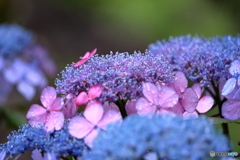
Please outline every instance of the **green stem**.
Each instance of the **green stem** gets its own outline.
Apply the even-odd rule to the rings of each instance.
[[[119,109],[123,119],[126,117],[127,117],[127,113],[125,107],[125,101],[123,100],[119,100],[114,103],[118,106]]]
[[[222,101],[221,99],[219,89],[218,90],[219,86],[217,85],[215,85],[214,81],[211,81],[211,83],[216,94],[216,96],[214,98],[216,102],[218,105],[219,115],[220,113],[221,118],[225,118],[222,116],[222,107],[223,103],[228,99],[224,98]],[[229,140],[230,140],[228,125],[227,123],[222,123],[222,125],[221,123],[224,135],[226,135]]]

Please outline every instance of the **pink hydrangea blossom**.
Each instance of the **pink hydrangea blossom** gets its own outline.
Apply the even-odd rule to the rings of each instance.
[[[77,67],[83,64],[97,52],[97,48],[96,48],[91,52],[86,52],[84,56],[83,56],[81,60],[80,60],[74,64],[74,67]]]
[[[29,110],[26,116],[27,119],[29,124],[33,126],[36,126],[43,125],[45,130],[48,132],[52,132],[55,130],[60,130],[63,126],[64,120],[64,116],[61,110],[62,110],[63,105],[62,103],[62,99],[57,97],[55,88],[48,86],[44,88],[41,94],[40,100],[44,107],[40,106],[41,105],[35,104],[31,105]]]
[[[85,116],[77,116],[71,119],[68,126],[69,132],[71,135],[79,139],[84,138],[84,142],[90,147],[92,147],[92,143],[94,139],[97,135],[99,131],[99,129],[101,129],[105,130],[107,125],[108,124],[116,121],[121,120],[121,114],[115,110],[113,109],[107,109],[104,113],[104,109],[100,102],[99,104],[98,102],[94,103],[92,101],[85,110],[83,114]],[[110,107],[105,107],[108,108]]]
[[[178,95],[179,98],[177,104],[170,110],[177,114],[181,116],[184,112],[185,111],[187,111],[189,113],[193,113],[195,110],[197,106],[198,102],[198,97],[195,91],[191,88],[187,88],[188,86],[188,81],[183,73],[179,71],[179,72],[176,73],[175,78],[173,83],[168,84],[168,86],[174,89]]]
[[[172,107],[176,104],[178,100],[178,96],[175,91],[171,88],[166,86],[161,86],[159,83],[155,84],[147,82],[144,82],[143,85],[143,95],[146,97],[142,97],[137,100],[136,105],[136,109],[139,115],[152,115],[155,113],[171,113],[168,109]]]
[[[89,102],[93,101],[93,100],[101,95],[103,88],[100,84],[96,84],[96,85],[91,86],[89,90],[88,89],[88,93],[84,92],[82,92],[77,96],[75,100],[75,104],[78,106],[80,106]]]
[[[198,99],[198,104],[197,102],[196,110],[192,112],[185,111],[183,114],[183,117],[186,119],[192,118],[196,118],[198,117],[198,113],[205,113],[211,109],[214,103],[214,101],[212,97],[208,95],[203,95],[205,96],[201,97],[202,93],[202,90],[199,84],[197,83],[195,83],[191,88],[194,90],[197,95]]]

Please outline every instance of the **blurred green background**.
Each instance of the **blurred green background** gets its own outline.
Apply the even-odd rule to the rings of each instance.
[[[78,61],[79,57],[84,55],[86,51],[90,51],[98,47],[98,54],[107,54],[111,51],[116,52],[116,51],[133,53],[133,51],[145,51],[149,44],[153,43],[157,40],[166,39],[170,36],[178,36],[187,34],[196,35],[202,35],[208,37],[229,34],[235,36],[240,32],[240,0],[234,0],[230,1],[222,0],[149,0],[0,0],[0,23],[17,23],[30,30],[36,34],[37,42],[42,43],[49,51],[52,58],[54,58],[58,66],[59,72],[64,69],[67,64]],[[26,115],[26,106],[28,107],[34,103],[39,103],[39,93],[32,102],[27,102],[15,91],[10,97],[6,107],[20,109]],[[237,125],[231,125],[231,136],[234,140],[236,145],[239,140],[240,127]],[[5,124],[1,122],[0,128],[6,132],[1,132],[0,143],[6,142],[6,137],[12,129],[7,129]],[[50,79],[50,85],[54,85],[54,78]],[[24,104],[21,109],[18,104]],[[234,149],[240,153],[240,148]],[[19,159],[28,159],[24,157]]]

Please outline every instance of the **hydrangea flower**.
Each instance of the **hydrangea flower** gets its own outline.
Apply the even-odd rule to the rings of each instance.
[[[100,55],[95,55],[90,58],[83,64],[75,68],[73,63],[66,67],[66,70],[61,72],[60,76],[56,80],[56,85],[57,93],[63,95],[67,95],[70,93],[76,96],[82,92],[86,92],[93,85],[99,84],[104,88],[100,97],[96,99],[104,104],[105,101],[114,102],[120,99],[137,99],[142,97],[142,82],[147,82],[154,83],[158,81],[165,82],[171,82],[173,78],[172,68],[162,55],[154,56],[150,52],[142,53],[136,53],[131,55],[127,53],[121,53],[105,55],[99,56]]]
[[[240,37],[239,35],[235,37],[229,35],[223,36],[216,36],[212,38],[206,38],[202,36],[197,36],[193,37],[189,35],[184,36],[176,37],[171,37],[167,40],[158,41],[155,43],[150,45],[149,49],[154,55],[163,54],[166,59],[173,65],[175,69],[179,71],[183,71],[186,76],[191,80],[205,86],[209,86],[212,80],[217,82],[221,77],[228,78],[230,77],[228,70],[232,61],[236,59],[240,56],[239,45],[240,47]]]
[[[17,89],[27,100],[31,100],[34,96],[36,92],[36,87],[41,89],[47,85],[47,81],[46,77],[44,73],[52,76],[56,74],[56,66],[54,62],[49,58],[48,53],[41,45],[35,43],[33,34],[20,26],[16,24],[0,24],[0,38],[1,36],[0,45],[0,92],[1,94],[0,103],[4,103],[7,99],[8,95],[11,91],[13,85],[17,85]]]
[[[240,89],[240,81],[239,77],[240,73],[240,61],[238,60],[236,60],[232,62],[230,67],[229,70],[230,73],[233,77],[227,80],[223,87],[222,91],[222,95],[226,97],[228,100],[222,104],[222,116],[227,119],[232,120],[236,120],[240,118],[240,106],[239,108],[240,102],[240,95],[239,97]]]
[[[85,160],[99,160],[106,159],[111,160],[122,159],[126,160],[139,159],[143,159],[148,153],[155,153],[158,159],[180,159],[189,159],[193,160],[206,159],[210,159],[209,151],[213,150],[216,152],[226,152],[228,149],[228,141],[226,137],[216,131],[212,122],[205,117],[200,117],[196,119],[186,120],[176,116],[171,116],[157,115],[150,118],[144,116],[134,115],[130,115],[121,123],[115,123],[108,126],[106,131],[101,131],[95,140],[94,139],[92,150],[82,157]]]
[[[89,150],[88,148],[83,141],[83,139],[78,139],[72,136],[68,131],[68,125],[69,121],[65,121],[63,128],[59,130],[49,134],[42,128],[37,128],[27,124],[24,125],[19,128],[18,131],[13,131],[12,134],[7,137],[8,138],[8,142],[4,144],[0,144],[0,158],[3,157],[7,157],[11,158],[15,156],[23,153],[28,150],[33,150],[31,151],[38,149],[44,152],[44,153],[55,154],[53,155],[57,157],[55,158],[60,158],[61,156],[65,157],[67,155],[79,156],[80,157],[84,155]]]
[[[157,85],[148,82],[144,82],[143,85],[143,93],[144,97],[139,98],[136,103],[136,109],[138,113],[138,114],[145,115],[152,115],[155,113],[168,113],[168,109],[172,107],[176,104],[178,100],[178,96],[174,90],[169,87],[165,86],[160,86],[162,85],[156,84]]]
[[[62,110],[63,105],[62,103],[62,99],[57,97],[55,88],[48,86],[44,88],[41,94],[40,100],[44,107],[41,106],[37,104],[32,104],[26,116],[27,119],[29,124],[35,127],[37,127],[40,125],[44,125],[44,129],[48,132],[52,132],[55,130],[60,130],[63,126],[64,120],[64,116],[61,110]]]
[[[83,114],[85,116],[77,116],[71,119],[68,127],[70,134],[79,139],[84,138],[84,142],[90,147],[92,146],[92,142],[97,135],[99,131],[99,128],[104,129],[108,123],[114,122],[120,120],[121,120],[121,116],[119,112],[117,112],[114,110],[107,110],[104,114],[104,110],[103,107],[100,103],[94,102],[96,103],[90,103],[85,110]]]
[[[81,60],[74,64],[74,67],[77,67],[83,64],[97,52],[97,51],[96,47],[92,52],[86,52],[84,56],[83,56]]]

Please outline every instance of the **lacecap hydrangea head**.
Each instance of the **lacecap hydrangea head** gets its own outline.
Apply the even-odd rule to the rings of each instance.
[[[216,131],[212,122],[205,117],[200,117],[196,119],[184,120],[182,118],[175,116],[167,116],[161,115],[150,118],[143,116],[133,115],[128,117],[121,123],[115,123],[109,125],[106,131],[101,131],[95,140],[94,140],[92,149],[84,156],[83,160],[116,160],[120,159],[129,160],[135,159],[136,160],[147,160],[150,155],[154,155],[155,159],[161,160],[172,159],[185,159],[198,160],[202,159],[206,160],[211,158],[209,154],[211,151],[220,152],[224,152],[228,151],[228,141],[225,136]]]
[[[217,36],[210,38],[206,38],[202,36],[193,36],[187,35],[185,36],[175,37],[171,37],[167,40],[157,41],[156,43],[149,45],[149,50],[155,55],[161,54],[173,65],[175,70],[182,71],[188,78],[205,86],[208,86],[212,80],[217,82],[221,77],[228,78],[230,77],[228,70],[232,61],[239,58],[240,54],[240,35],[234,37],[229,35],[223,36]]]
[[[83,64],[74,68],[74,64],[71,64],[66,67],[65,71],[62,71],[58,78],[56,80],[56,89],[58,93],[65,96],[71,94],[77,96],[79,93],[88,91],[90,87],[94,85],[99,84],[104,88],[101,95],[97,100],[103,102],[108,101],[112,102],[116,101],[120,99],[136,99],[142,96],[142,82],[149,82],[153,83],[158,82],[163,82],[167,83],[173,81],[174,77],[173,74],[173,70],[171,66],[162,55],[154,56],[151,52],[146,51],[145,53],[137,52],[133,54],[125,53],[120,53],[104,55],[101,56],[96,54],[90,58]]]
[[[53,60],[49,56],[47,50],[41,45],[36,43],[33,33],[16,24],[1,24],[0,27],[0,103],[4,103],[6,100],[11,90],[13,85],[16,85],[17,89],[27,100],[31,100],[35,94],[36,90],[36,87],[41,88],[47,85],[47,80],[45,74],[52,76],[56,73],[56,66]]]

